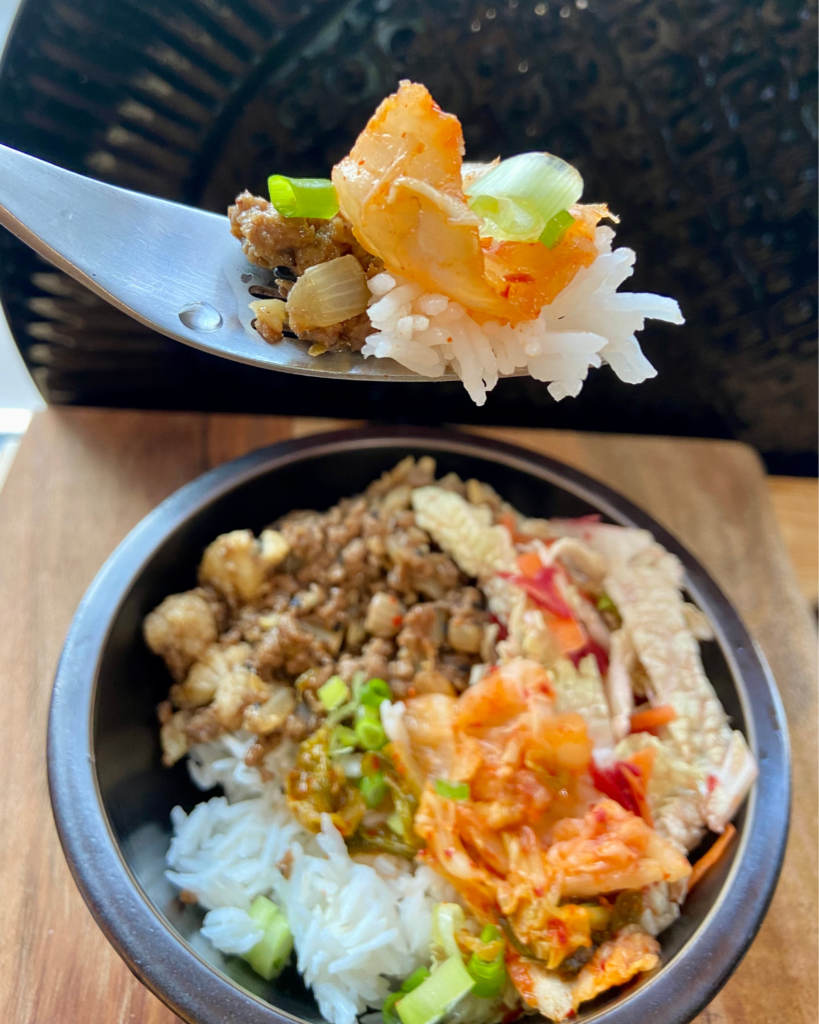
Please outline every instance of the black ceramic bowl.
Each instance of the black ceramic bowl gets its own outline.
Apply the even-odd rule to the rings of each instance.
[[[169,681],[163,665],[145,647],[140,633],[143,616],[169,593],[191,587],[202,548],[219,533],[239,527],[259,529],[293,507],[323,508],[357,491],[408,453],[435,455],[440,469],[488,481],[523,513],[542,516],[599,513],[615,523],[646,527],[686,565],[688,593],[711,619],[717,639],[702,646],[707,671],[733,723],[744,731],[761,767],[759,780],[737,819],[738,841],[693,892],[677,922],[662,937],[664,967],[581,1016],[608,1024],[684,1024],[711,999],[738,963],[760,925],[777,881],[787,833],[789,809],[789,761],[785,718],[773,679],[733,608],[693,557],[644,513],[607,488],[558,463],[509,446],[457,434],[409,428],[371,429],[283,443],[257,451],[208,473],[171,496],[139,524],[106,562],[78,609],[58,669],[50,714],[48,760],[52,803],[65,853],[80,889],[103,931],[137,976],[186,1021],[196,1024],[272,1024],[286,1020],[320,1022],[317,1007],[291,966],[275,985],[267,985],[235,960],[224,960],[196,936],[200,912],[179,902],[163,877],[169,813],[176,803],[188,808],[203,797],[190,783],[183,764],[169,770],[160,765],[155,707],[166,694]]]

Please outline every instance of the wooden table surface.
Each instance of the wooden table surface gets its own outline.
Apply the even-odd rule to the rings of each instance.
[[[328,421],[199,414],[53,409],[35,416],[0,495],[0,748],[2,759],[0,797],[0,1023],[5,1024],[170,1024],[177,1019],[131,975],[99,931],[74,886],[60,850],[49,807],[45,769],[45,728],[52,680],[65,633],[82,594],[112,549],[147,512],[174,490],[207,469],[263,444],[328,428]],[[557,457],[603,480],[648,510],[699,557],[731,598],[767,656],[780,687],[790,723],[794,768],[793,822],[784,868],[772,907],[753,946],[732,979],[697,1020],[703,1024],[814,1024],[817,1018],[816,937],[817,853],[817,702],[815,632],[776,524],[761,464],[752,450],[737,443],[507,429],[484,432]]]

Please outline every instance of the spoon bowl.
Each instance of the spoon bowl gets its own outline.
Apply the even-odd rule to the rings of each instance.
[[[350,351],[328,352],[318,357],[308,356],[309,341],[287,339],[271,345],[246,329],[241,319],[252,296],[239,298],[242,282],[250,286],[259,270],[244,259],[238,243],[230,234],[227,217],[112,186],[63,169],[0,144],[0,223],[43,257],[137,321],[173,339],[218,356],[272,370],[321,377],[372,381],[411,382],[458,380],[453,372],[434,377],[420,376],[390,359],[366,357]]]

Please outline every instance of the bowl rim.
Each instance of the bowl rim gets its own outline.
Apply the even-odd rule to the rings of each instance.
[[[298,462],[333,453],[416,444],[426,453],[464,454],[500,464],[552,484],[591,504],[617,524],[646,528],[684,563],[687,591],[707,613],[734,681],[746,721],[746,737],[760,764],[760,774],[748,800],[745,824],[731,869],[711,909],[679,951],[617,1003],[583,1016],[582,1021],[600,1024],[687,1024],[715,995],[739,963],[762,923],[775,889],[784,856],[790,817],[790,752],[783,706],[767,662],[730,602],[692,554],[652,517],[614,490],[558,460],[497,440],[451,430],[403,426],[369,426],[286,440],[258,449],[206,472],[170,495],[133,528],[102,566],[79,605],[67,635],[57,669],[49,714],[47,756],[49,789],[58,835],[76,884],[102,931],[137,978],[188,1024],[220,1024],[241,1018],[244,1024],[280,1024],[304,1021],[248,992],[198,955],[151,903],[125,863],[102,804],[94,763],[93,724],[99,668],[111,627],[135,580],[165,540],[220,496],[253,479]]]

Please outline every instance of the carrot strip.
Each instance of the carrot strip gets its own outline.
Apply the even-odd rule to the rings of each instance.
[[[646,793],[647,779],[644,774],[642,768],[633,762],[626,761],[622,763],[623,769],[622,773],[632,793],[640,815],[649,827],[653,828],[654,824]]]
[[[517,564],[523,576],[530,578],[535,577],[543,567],[541,560],[537,553],[532,551],[520,554],[517,559]]]
[[[656,749],[653,747],[646,747],[631,754],[626,760],[640,768],[642,773],[645,787],[647,788],[652,774],[656,758]]]
[[[631,724],[630,729],[631,733],[640,732],[650,732],[675,720],[677,716],[675,709],[669,705],[663,705],[642,711],[638,711],[631,716]]]
[[[512,539],[513,543],[524,543],[531,542],[532,538],[531,536],[518,532],[515,516],[511,513],[503,513],[497,517],[497,523],[506,527]]]
[[[550,631],[554,636],[563,654],[567,655],[583,647],[586,643],[586,637],[582,629],[576,620],[557,616],[547,611],[543,611],[544,618]]]
[[[729,822],[722,834],[717,839],[709,850],[693,865],[692,872],[689,878],[689,891],[699,882],[706,872],[718,862],[722,856],[736,833],[735,827]]]

